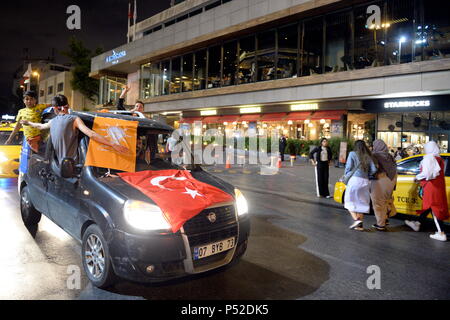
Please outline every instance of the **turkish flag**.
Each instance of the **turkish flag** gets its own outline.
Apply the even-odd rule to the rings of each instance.
[[[233,202],[234,198],[229,194],[215,187],[202,182],[195,179],[188,170],[163,170],[161,171],[145,171],[133,173],[119,173],[118,175],[125,181],[142,192],[154,201],[159,206],[168,222],[171,226],[175,234],[184,224],[184,223],[200,213],[205,209],[216,204],[229,202]]]

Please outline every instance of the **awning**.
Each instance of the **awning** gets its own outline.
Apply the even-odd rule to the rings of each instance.
[[[277,121],[281,121],[285,118],[287,114],[285,113],[273,113],[269,114],[265,114],[261,117],[260,121],[266,122]]]
[[[220,123],[222,122],[220,116],[210,116],[208,117],[204,117],[203,119],[203,123],[207,124],[211,124]]]
[[[239,119],[240,122],[246,121],[247,122],[255,122],[260,120],[261,115],[259,114],[249,114],[245,115],[242,115]]]
[[[178,122],[181,123],[194,123],[196,121],[202,121],[203,119],[203,117],[193,117],[191,118],[183,118]]]
[[[239,116],[237,115],[228,115],[226,116],[221,116],[220,118],[220,122],[226,122],[230,123],[239,121]]]
[[[311,116],[311,112],[307,111],[309,112],[295,112],[289,113],[285,120],[290,120],[295,121],[306,120]]]
[[[345,111],[341,110],[332,110],[328,111],[318,111],[313,114],[312,113],[311,120],[323,120],[321,119],[328,120],[340,120],[341,118],[345,113]]]

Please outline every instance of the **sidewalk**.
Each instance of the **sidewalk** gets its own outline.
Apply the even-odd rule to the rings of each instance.
[[[315,167],[303,158],[297,158],[297,160],[291,168],[290,160],[282,162],[282,166],[275,175],[261,175],[261,165],[232,165],[230,169],[226,169],[224,165],[202,166],[203,169],[233,184],[244,191],[258,192],[258,193],[274,195],[290,200],[304,202],[342,209],[343,205],[335,202],[333,199],[318,198],[316,192],[315,171]],[[334,192],[334,185],[344,173],[344,169],[330,166],[330,174],[329,185],[330,195],[333,196]],[[289,159],[288,155],[285,159]]]

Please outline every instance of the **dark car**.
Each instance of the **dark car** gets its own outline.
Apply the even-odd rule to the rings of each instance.
[[[250,228],[247,205],[244,196],[231,185],[204,171],[199,166],[188,168],[195,179],[218,188],[233,196],[234,202],[224,203],[206,209],[185,223],[179,232],[174,233],[169,230],[158,230],[157,226],[145,230],[128,218],[134,206],[129,203],[153,207],[156,205],[151,199],[115,175],[117,171],[106,168],[83,166],[89,143],[88,137],[80,135],[77,161],[70,159],[63,159],[60,168],[49,138],[45,155],[33,154],[30,159],[27,172],[19,182],[21,212],[24,224],[28,227],[34,227],[39,223],[42,213],[76,239],[81,242],[83,267],[91,282],[98,287],[105,288],[114,283],[118,277],[138,282],[159,282],[204,272],[236,262],[246,251]],[[157,152],[163,147],[158,145],[158,141],[163,141],[174,130],[166,125],[152,120],[120,115],[88,113],[73,113],[80,117],[88,126],[92,127],[95,116],[109,117],[127,120],[138,121],[138,137],[151,144],[151,163],[137,163],[137,171],[151,170],[184,169],[175,165],[168,161]]]

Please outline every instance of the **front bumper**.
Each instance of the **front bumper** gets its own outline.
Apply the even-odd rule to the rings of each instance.
[[[113,267],[116,274],[120,277],[128,280],[145,283],[157,283],[204,272],[224,266],[238,259],[245,253],[250,230],[250,220],[248,215],[233,226],[217,229],[204,234],[209,238],[217,234],[218,241],[223,240],[237,230],[237,243],[234,249],[211,256],[194,262],[192,253],[194,245],[192,245],[192,239],[199,235],[191,236],[185,233],[183,229],[175,234],[138,235],[126,233],[122,231],[115,231],[109,244]],[[153,271],[150,273],[146,271],[148,266],[153,266]]]

